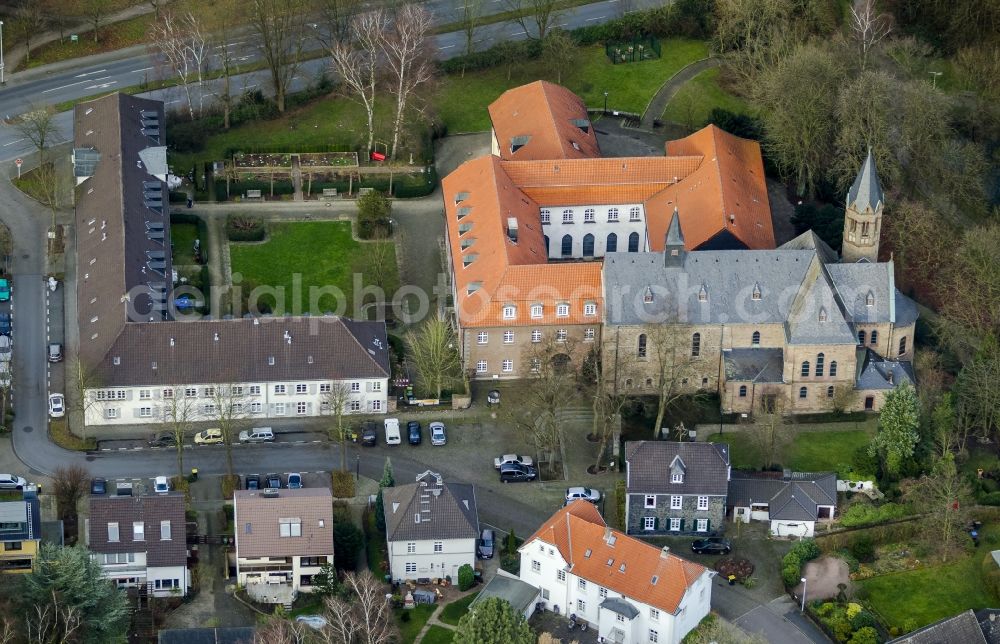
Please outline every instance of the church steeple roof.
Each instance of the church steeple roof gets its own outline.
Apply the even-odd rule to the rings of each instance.
[[[883,192],[876,168],[872,150],[869,146],[867,157],[861,169],[848,193],[847,200],[847,207],[862,213],[869,208],[873,211],[877,210],[883,203]]]
[[[684,238],[681,230],[678,211],[675,206],[669,225],[665,242],[667,247],[676,246],[684,247]]]

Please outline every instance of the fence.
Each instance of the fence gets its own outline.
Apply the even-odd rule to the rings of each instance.
[[[650,36],[643,38],[639,38],[626,42],[608,42],[605,47],[606,54],[613,64],[629,63],[652,59],[661,58],[661,45],[656,38]]]

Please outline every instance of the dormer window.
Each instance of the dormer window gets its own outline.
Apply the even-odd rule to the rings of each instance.
[[[473,263],[478,257],[478,253],[469,253],[463,257],[463,266],[466,267]]]
[[[470,197],[470,193],[466,192],[458,192],[455,196],[455,203],[457,204],[468,199]]]
[[[652,303],[654,298],[653,293],[650,287],[647,287],[644,292],[643,297],[643,302],[649,304],[647,303]]]
[[[708,299],[708,294],[707,289],[703,284],[699,290],[698,297],[699,302],[706,302]]]
[[[569,314],[569,305],[564,303],[556,305],[556,313],[557,317],[567,317]]]
[[[530,314],[532,318],[541,318],[543,315],[543,306],[540,304],[533,304],[530,309]]]
[[[825,307],[821,307],[819,311],[818,318],[819,322],[826,322],[828,318],[828,315],[826,310]]]
[[[505,305],[502,310],[503,319],[510,320],[516,318],[516,307],[512,305]]]
[[[510,150],[511,154],[513,154],[526,145],[530,140],[530,136],[524,135],[512,137],[511,141]]]
[[[467,294],[471,296],[473,294],[479,290],[482,286],[482,282],[472,282],[467,285]]]
[[[874,306],[875,302],[875,297],[873,292],[869,291],[866,298],[866,306],[870,307]]]
[[[460,245],[462,250],[464,250],[472,246],[475,242],[477,238],[467,238],[462,240]]]
[[[464,224],[460,224],[458,228],[459,234],[463,235],[468,232],[472,229],[472,223],[466,223]]]
[[[571,123],[576,127],[580,129],[584,134],[589,133],[590,125],[589,120],[585,119],[571,119]]]
[[[684,476],[683,472],[673,472],[671,475],[671,484],[682,484],[684,481]]]
[[[761,300],[761,290],[759,284],[755,283],[752,294],[752,300],[758,301]]]
[[[471,207],[459,207],[456,212],[457,219],[461,220],[462,219],[470,214],[471,214]]]

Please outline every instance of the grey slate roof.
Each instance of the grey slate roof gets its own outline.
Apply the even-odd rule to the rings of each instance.
[[[857,344],[854,333],[842,314],[839,303],[835,298],[833,289],[828,281],[819,258],[814,256],[804,281],[804,286],[797,294],[785,324],[786,338],[790,344],[816,345],[843,344]]]
[[[749,349],[731,349],[723,351],[723,356],[726,381],[731,381],[765,383],[783,383],[783,348],[751,348]]]
[[[847,195],[847,206],[852,207],[859,212],[863,212],[867,209],[874,211],[883,203],[884,196],[879,178],[877,174],[875,160],[870,147],[866,159]]]
[[[416,483],[383,489],[383,500],[387,537],[387,541],[410,541],[440,539],[474,539],[479,537],[479,526],[474,487],[467,484],[446,483],[435,473],[428,471],[418,475]],[[419,523],[414,519],[418,513],[421,519]]]
[[[667,493],[696,495],[723,496],[727,494],[729,471],[729,445],[722,443],[662,441],[628,441],[625,446],[628,477],[628,492],[640,494],[651,493]],[[683,483],[670,483],[670,466],[678,456],[683,464],[685,474]]]
[[[898,361],[886,360],[868,348],[858,348],[857,353],[857,370],[855,387],[860,390],[894,389],[906,381],[915,387],[915,377],[911,363]]]
[[[179,492],[163,495],[90,497],[89,541],[87,546],[92,552],[104,554],[146,552],[147,566],[185,566],[187,561],[186,544],[186,524],[184,498]],[[144,540],[134,541],[133,522],[144,522]],[[119,540],[114,542],[108,540],[108,524],[112,522],[118,523]],[[161,521],[170,521],[170,540],[161,540]]]
[[[987,644],[987,640],[981,628],[975,612],[970,609],[959,614],[939,621],[912,632],[896,639],[891,640],[886,644]]]
[[[895,292],[895,323],[898,325],[906,325],[914,323],[917,319],[919,314],[918,308],[916,302],[896,289]]]
[[[682,248],[684,247],[684,238],[680,226],[678,209],[675,207],[669,224],[665,242],[665,247],[678,246]]]
[[[486,585],[470,605],[470,611],[479,603],[491,597],[497,597],[508,602],[516,612],[524,612],[539,595],[539,589],[517,578],[498,571],[498,572]]]
[[[838,258],[837,253],[824,241],[817,236],[811,229],[805,232],[778,247],[779,250],[812,250],[816,251],[822,261],[827,264],[837,262]]]
[[[817,505],[837,506],[836,473],[791,473],[777,478],[774,473],[758,472],[733,471],[729,486],[729,497],[726,505],[733,506],[746,507],[753,503],[767,503],[769,507],[769,518],[779,520],[798,520],[802,521],[817,520]]]
[[[606,609],[623,616],[630,620],[638,616],[639,612],[632,604],[625,600],[620,598],[608,597],[600,604],[600,608]]]
[[[979,610],[975,613],[984,636],[988,644],[1000,644],[1000,610],[987,608]]]
[[[894,284],[893,262],[886,263],[865,263],[831,264],[826,267],[841,299],[844,303],[847,314],[852,321],[863,323],[894,322],[897,297],[889,295],[897,293]],[[869,294],[873,295],[873,303],[870,307],[867,303]]]
[[[97,381],[107,387],[197,383],[254,382],[364,378],[385,378],[389,376],[389,351],[384,322],[363,322],[325,316],[321,317],[283,317],[250,319],[177,321],[127,324],[94,371]]]

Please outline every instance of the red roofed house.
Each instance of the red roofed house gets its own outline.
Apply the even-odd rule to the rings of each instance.
[[[621,643],[646,642],[673,644],[680,642],[710,611],[713,572],[699,565],[608,527],[593,504],[583,500],[577,500],[558,511],[520,546],[520,580],[539,588],[545,609],[576,617],[597,628],[600,641]]]
[[[602,158],[584,102],[566,89],[541,80],[503,93],[489,108],[493,129],[493,154],[466,162],[442,180],[448,235],[448,252],[460,344],[467,369],[478,378],[519,378],[529,374],[532,350],[543,342],[565,342],[581,355],[598,339],[603,311],[601,260],[607,252],[662,251],[671,215],[677,209],[688,249],[773,249],[775,244],[759,145],[710,126],[684,139],[667,143],[664,157]]]

